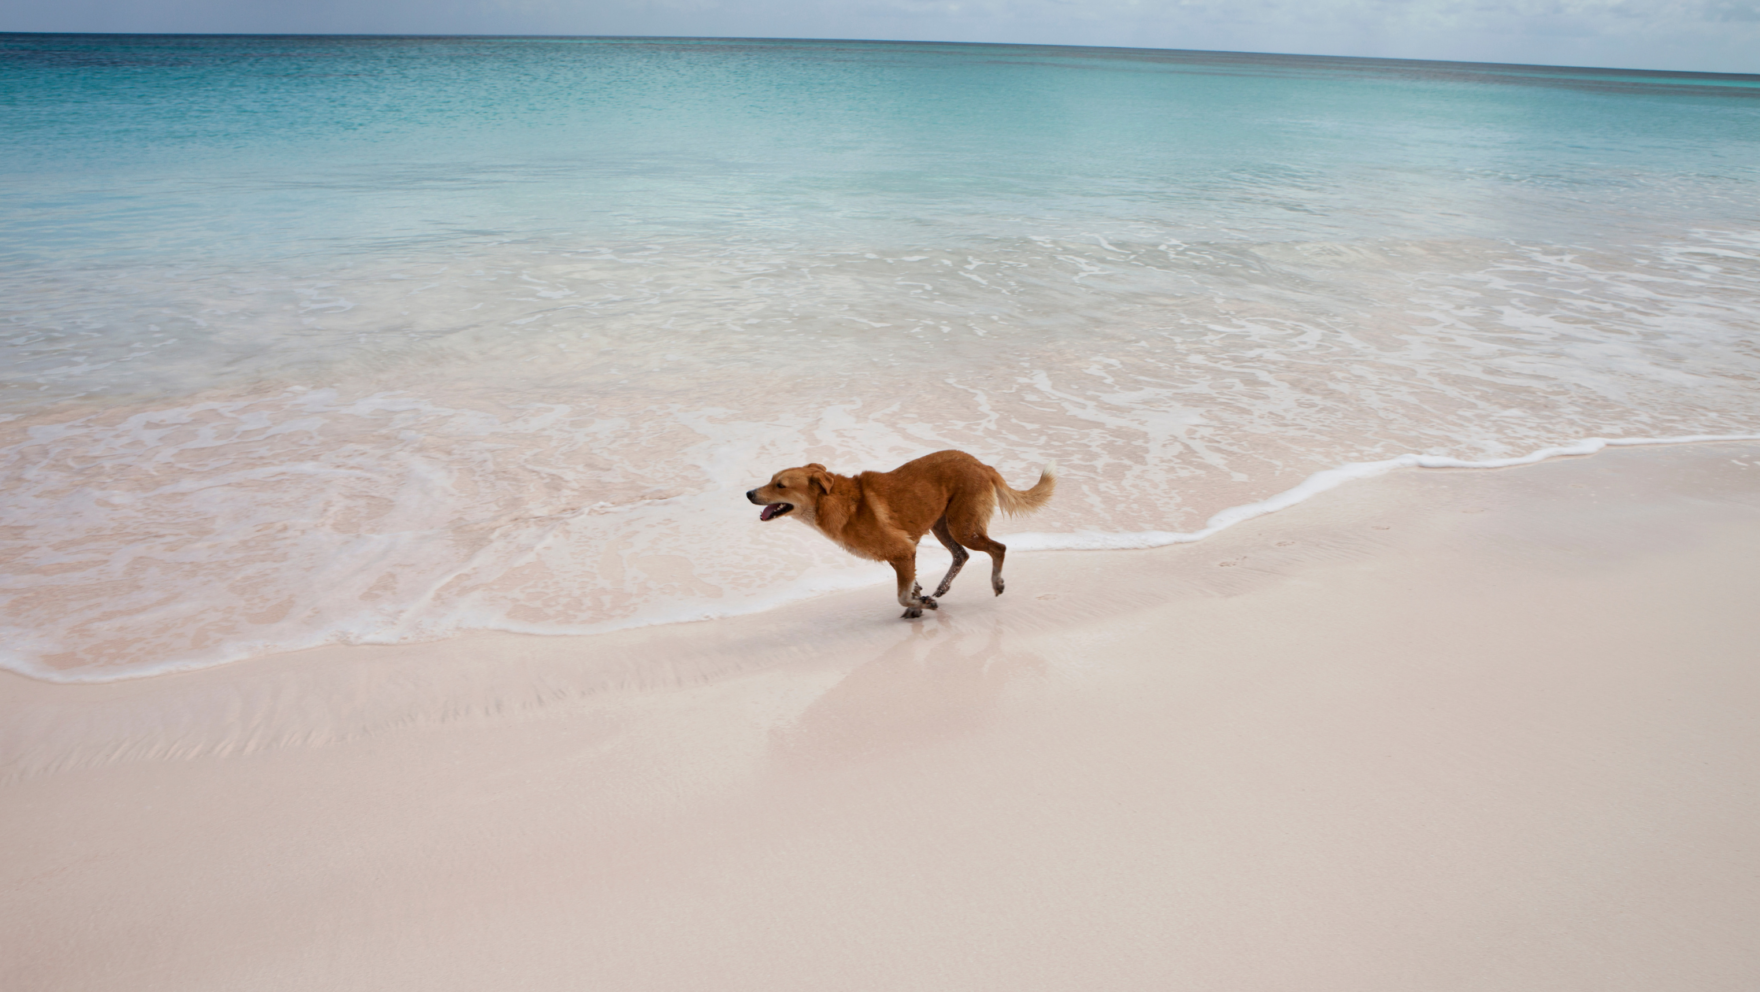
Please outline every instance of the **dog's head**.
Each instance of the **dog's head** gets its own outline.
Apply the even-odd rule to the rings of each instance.
[[[818,501],[832,489],[833,478],[822,464],[813,463],[805,466],[786,469],[775,474],[769,484],[749,491],[745,494],[750,502],[764,506],[759,519],[767,521],[798,511],[808,520],[815,518]]]

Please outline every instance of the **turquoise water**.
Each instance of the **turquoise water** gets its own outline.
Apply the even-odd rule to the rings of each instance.
[[[271,260],[312,253],[348,255],[499,239],[738,236],[824,241],[986,237],[1100,223],[1183,237],[1575,237],[1753,217],[1760,78],[1271,56],[994,46],[803,42],[102,37],[13,36],[0,39],[8,200],[3,229],[10,263],[153,257]]]
[[[969,448],[1021,481],[1055,457],[1067,476],[1058,503],[1030,526],[1064,536],[1193,530],[1220,509],[1269,497],[1330,466],[1412,452],[1484,461],[1593,436],[1661,437],[1760,430],[1760,77],[1129,50],[885,43],[563,39],[225,38],[0,35],[0,520],[9,668],[101,679],[341,640],[408,640],[485,627],[560,633],[741,611],[874,576],[795,525],[760,526],[736,496],[777,468],[814,459],[853,472],[949,445]]]

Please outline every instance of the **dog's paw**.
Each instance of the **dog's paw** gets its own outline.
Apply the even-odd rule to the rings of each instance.
[[[919,600],[923,608],[934,610],[938,610],[938,602],[934,597],[922,596]]]
[[[1005,590],[1006,585],[1004,580],[1000,577],[995,577],[992,583],[995,596],[1001,596]]]
[[[902,618],[907,619],[915,619],[922,617],[922,610],[918,608],[908,608],[902,613]]]

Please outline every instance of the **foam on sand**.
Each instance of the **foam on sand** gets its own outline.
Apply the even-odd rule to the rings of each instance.
[[[1589,438],[1574,444],[1544,448],[1527,455],[1502,459],[1472,460],[1412,454],[1370,462],[1355,463],[1316,473],[1297,486],[1259,502],[1227,508],[1211,517],[1203,529],[1187,533],[1159,531],[1114,534],[1091,532],[1057,533],[1023,533],[1008,535],[1010,551],[1059,550],[1146,549],[1200,541],[1236,524],[1289,507],[1351,481],[1371,478],[1404,468],[1494,469],[1528,465],[1559,457],[1592,455],[1608,447],[1683,444],[1760,440],[1760,434],[1733,434],[1729,435],[1701,435],[1671,438]]]
[[[760,475],[737,441],[757,433],[746,423],[702,427],[709,441],[665,452],[714,481],[681,491],[627,490],[617,501],[558,506],[579,474],[562,452],[532,447],[566,423],[567,410],[545,409],[511,422],[394,397],[374,396],[344,406],[322,392],[295,394],[316,416],[279,423],[253,414],[248,401],[125,420],[110,433],[125,460],[103,490],[93,493],[88,474],[38,474],[65,488],[40,505],[22,499],[20,510],[52,516],[67,537],[23,554],[44,578],[12,578],[14,604],[0,668],[51,682],[107,682],[153,676],[328,645],[418,643],[479,631],[568,636],[741,616],[828,593],[888,582],[889,572],[853,558],[793,523],[752,526],[746,503],[730,495]],[[1760,435],[1695,435],[1675,438],[1594,438],[1507,458],[1474,460],[1413,454],[1326,469],[1269,498],[1221,509],[1200,530],[998,532],[1012,551],[1139,549],[1198,542],[1239,523],[1295,505],[1345,483],[1408,468],[1501,469],[1622,446],[1749,440]],[[1093,515],[1095,481],[1065,476],[1049,516],[1074,521]],[[484,457],[443,449],[441,438],[403,429],[404,442],[387,451],[377,441],[399,423],[439,422]],[[370,433],[336,435],[335,423],[363,419]],[[924,567],[934,569],[945,555],[932,541],[922,551]],[[132,450],[142,443],[163,453],[139,468]],[[269,452],[254,466],[236,450],[248,444]],[[32,442],[53,445],[56,429],[36,429]],[[105,559],[92,555],[108,541],[116,544]]]

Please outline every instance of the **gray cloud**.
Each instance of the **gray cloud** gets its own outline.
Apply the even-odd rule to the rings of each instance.
[[[1760,0],[846,0],[305,0],[75,0],[0,0],[0,30],[54,31],[547,34],[875,38],[1188,48],[1760,73]]]

